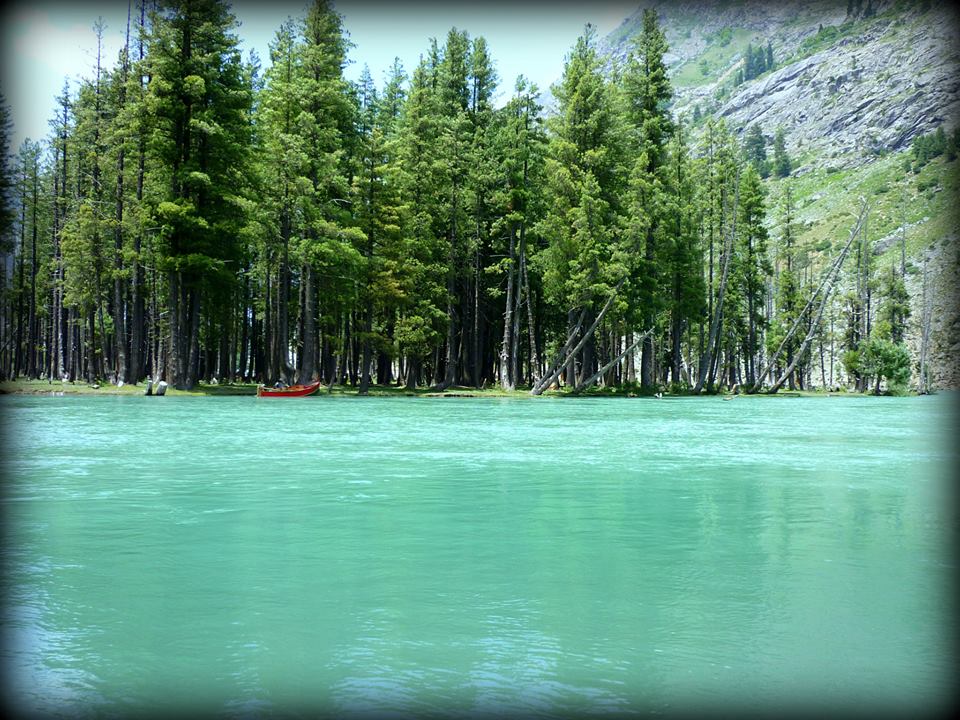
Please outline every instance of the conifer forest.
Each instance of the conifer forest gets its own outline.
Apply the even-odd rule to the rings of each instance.
[[[385,78],[345,79],[349,39],[331,2],[315,0],[301,17],[278,23],[269,58],[242,57],[229,4],[215,0],[141,0],[130,5],[126,45],[117,57],[97,57],[96,70],[77,87],[64,86],[47,138],[25,142],[5,159],[2,175],[5,268],[0,311],[1,379],[29,378],[133,384],[152,378],[186,390],[200,383],[326,383],[367,391],[373,384],[443,390],[459,386],[530,390],[635,387],[637,392],[771,391],[841,384],[866,392],[924,382],[903,341],[910,308],[904,283],[905,263],[877,266],[869,251],[871,198],[850,196],[846,226],[823,262],[813,263],[797,248],[791,162],[783,129],[763,128],[774,139],[769,157],[760,127],[736,128],[711,114],[674,113],[665,56],[669,49],[656,13],[648,9],[624,62],[607,61],[590,24],[563,59],[549,110],[542,106],[543,90],[522,77],[499,78],[486,39],[459,28],[426,43],[415,68],[396,62]],[[777,65],[777,48],[768,44],[750,51],[734,82],[741,83]],[[957,138],[940,130],[917,144],[918,151],[956,154]],[[9,110],[4,105],[4,145],[9,139]]]

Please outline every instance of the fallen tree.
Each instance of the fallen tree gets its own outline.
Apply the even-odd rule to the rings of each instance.
[[[651,329],[645,332],[617,356],[588,378],[578,383],[574,391],[579,393],[593,385],[605,373],[624,358],[647,338],[652,334],[653,330]]]
[[[531,395],[537,396],[543,393],[559,376],[562,371],[584,346],[594,334],[600,322],[609,309],[626,280],[626,276],[618,282],[605,304],[590,326],[583,334],[575,346],[570,348],[583,322],[587,308],[582,308],[578,321],[566,341],[557,358],[543,378],[531,390]]]
[[[774,366],[783,350],[794,335],[805,317],[819,298],[819,304],[816,315],[792,361],[770,388],[765,391],[770,394],[776,393],[787,380],[807,350],[819,327],[825,307],[831,295],[840,270],[854,240],[860,233],[868,213],[868,204],[864,200],[847,242],[830,266],[826,269],[818,287],[808,300],[803,310],[797,317],[777,349],[771,356],[762,372],[757,376],[757,380],[748,390],[748,394],[754,394],[761,389],[764,378]]]

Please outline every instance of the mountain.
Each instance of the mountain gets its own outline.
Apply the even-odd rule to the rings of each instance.
[[[774,133],[782,127],[793,166],[791,182],[802,232],[799,244],[807,250],[812,269],[818,268],[847,235],[860,196],[871,202],[869,230],[878,274],[893,262],[899,265],[902,236],[905,231],[912,314],[907,342],[918,361],[924,277],[932,304],[930,378],[936,388],[960,388],[960,302],[960,245],[957,241],[958,160],[941,156],[921,166],[911,162],[913,141],[940,128],[949,133],[960,124],[960,17],[950,5],[917,0],[815,1],[801,4],[728,0],[724,2],[650,0],[640,5],[602,44],[611,66],[624,62],[646,7],[656,9],[670,47],[667,58],[675,90],[674,113],[688,118],[695,135],[707,117],[723,118],[741,136],[751,124],[759,125],[771,154]],[[748,49],[762,49],[766,61],[768,47],[775,63],[738,82]],[[770,204],[779,201],[783,180],[769,179]],[[770,212],[771,232],[777,238],[776,214]]]

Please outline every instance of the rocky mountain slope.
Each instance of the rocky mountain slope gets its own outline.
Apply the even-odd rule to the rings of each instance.
[[[756,121],[770,138],[778,125],[786,130],[789,150],[808,166],[861,164],[880,152],[903,149],[917,136],[960,117],[960,55],[957,14],[950,5],[884,0],[858,6],[835,0],[801,3],[689,1],[680,3],[658,0],[642,6],[606,40],[610,56],[624,59],[629,47],[628,40],[640,26],[643,6],[657,9],[671,49],[668,57],[677,90],[676,112],[692,112],[694,104],[728,121],[737,130]],[[737,87],[730,87],[747,45],[764,46],[772,45],[776,68]],[[706,73],[700,67],[706,59]]]
[[[957,238],[960,161],[938,158],[915,173],[904,169],[913,140],[942,126],[947,132],[960,123],[960,16],[950,4],[913,0],[817,0],[800,4],[750,0],[646,0],[603,43],[611,63],[623,61],[628,53],[630,38],[640,30],[643,8],[656,8],[670,48],[667,58],[675,90],[674,113],[685,115],[696,131],[707,117],[723,118],[738,135],[756,123],[767,140],[770,154],[774,132],[782,126],[793,162],[792,185],[802,231],[800,243],[818,267],[847,235],[859,197],[871,202],[870,238],[879,268],[899,260],[899,238],[906,225],[909,288],[913,311],[907,340],[916,358],[919,346],[923,269],[926,265],[933,308],[930,380],[938,388],[960,388],[960,319],[958,297],[960,266]],[[765,48],[770,44],[775,67],[737,85],[736,78],[748,46]],[[784,181],[769,179],[770,205],[779,202]],[[777,238],[776,213],[770,213],[772,237]]]

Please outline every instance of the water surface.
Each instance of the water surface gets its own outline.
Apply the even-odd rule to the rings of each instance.
[[[955,505],[949,485],[957,426],[947,398],[534,399],[310,398],[295,401],[242,398],[42,397],[0,397],[5,439],[3,660],[9,699],[20,708],[65,715],[127,716],[159,709],[246,716],[324,711],[344,716],[563,715],[645,714],[693,708],[852,707],[889,711],[933,706],[953,695]]]

